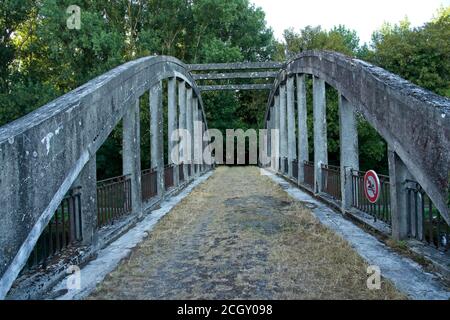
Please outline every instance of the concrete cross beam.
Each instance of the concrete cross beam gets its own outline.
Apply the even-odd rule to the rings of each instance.
[[[269,90],[272,88],[272,84],[243,84],[239,85],[235,84],[232,84],[228,85],[212,85],[198,86],[199,90],[203,92],[204,91],[225,91],[244,90]]]
[[[191,71],[220,70],[237,70],[254,69],[252,70],[261,69],[278,69],[282,68],[284,64],[281,62],[266,61],[268,62],[250,62],[228,63],[222,63],[200,64],[194,64],[188,65],[188,69]]]
[[[193,78],[196,80],[211,80],[234,79],[253,79],[272,78],[276,78],[278,74],[277,72],[269,71],[262,71],[258,72],[254,72],[236,73],[219,73],[197,74],[193,74]]]

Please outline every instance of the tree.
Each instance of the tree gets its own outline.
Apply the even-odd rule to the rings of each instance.
[[[450,41],[450,5],[449,7],[440,9],[434,19],[422,27],[415,28],[411,28],[409,21],[406,19],[395,25],[386,24],[378,31],[373,34],[373,50],[369,56],[370,61],[420,86],[444,96],[450,96]]]

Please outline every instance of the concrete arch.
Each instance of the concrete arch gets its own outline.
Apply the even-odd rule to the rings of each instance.
[[[94,157],[97,151],[127,111],[143,93],[162,80],[175,77],[185,81],[192,89],[199,101],[202,118],[206,121],[200,92],[186,66],[175,58],[163,56],[141,58],[122,65],[96,78],[25,116],[0,128],[0,214],[0,223],[7,232],[0,233],[0,298],[4,297],[15,279],[25,264],[39,237],[46,226],[63,198],[90,159]]]
[[[286,63],[275,81],[269,97],[265,120],[267,120],[269,109],[274,103],[274,98],[281,83],[285,82],[288,77],[297,74],[310,74],[322,79],[341,93],[367,120],[387,142],[391,148],[395,151],[427,193],[441,213],[447,223],[450,223],[447,201],[448,178],[450,167],[450,99],[442,97],[415,85],[383,69],[357,59],[353,59],[338,53],[325,51],[308,51],[300,54]]]

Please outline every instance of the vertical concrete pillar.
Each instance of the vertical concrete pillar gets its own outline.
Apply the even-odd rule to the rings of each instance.
[[[271,148],[271,167],[274,172],[278,171],[279,157],[279,132],[278,128],[279,120],[277,119],[278,115],[278,112],[276,106],[276,102],[275,105],[271,107],[271,142],[270,140]]]
[[[345,97],[340,94],[339,101],[339,118],[340,140],[340,166],[341,182],[342,212],[351,207],[352,203],[352,176],[351,169],[359,170],[358,139],[357,125],[355,115],[355,109]]]
[[[86,164],[78,177],[74,183],[72,188],[80,188],[81,195],[80,199],[82,231],[82,241],[83,245],[91,245],[96,246],[98,240],[96,231],[97,229],[97,190],[96,167],[96,156],[94,155]]]
[[[165,191],[164,182],[164,171],[163,126],[163,119],[162,92],[162,83],[160,82],[150,89],[150,108],[151,124],[150,122],[151,130],[151,158],[152,166],[157,172],[157,193],[159,197],[163,196]]]
[[[392,148],[388,145],[388,159],[390,183],[390,198],[392,226],[392,237],[396,240],[400,240],[405,239],[408,235],[409,230],[408,225],[407,195],[405,180],[413,178],[403,162]]]
[[[267,166],[271,165],[272,160],[271,143],[271,138],[272,120],[273,116],[271,107],[270,109],[269,116],[269,120],[266,121],[267,137],[267,142],[266,140],[267,145],[266,147],[267,157],[267,161],[271,161],[270,162],[262,164],[264,168],[269,167]]]
[[[203,138],[206,134],[206,131],[205,120],[203,116],[203,114],[201,114],[200,118],[201,124],[201,128],[202,136]],[[200,168],[202,175],[205,171],[206,165],[204,161],[202,159],[202,163],[200,167],[201,169]],[[204,150],[207,146],[207,142],[202,139],[202,150]],[[209,137],[208,136],[208,141],[210,141]]]
[[[193,117],[194,121],[194,137],[193,135],[194,141],[194,146],[193,150],[194,154],[194,168],[196,169],[195,174],[198,177],[200,174],[200,165],[202,157],[202,146],[203,140],[201,135],[202,133],[202,126],[200,120],[199,102],[198,97],[194,97],[193,109],[194,115]]]
[[[281,136],[280,131],[281,133],[280,126],[280,96],[276,95],[274,100],[275,120],[275,128],[278,132],[277,139],[278,154],[276,155],[275,164],[275,171],[279,172],[280,168],[281,147]]]
[[[309,160],[308,133],[307,122],[307,111],[306,88],[306,78],[305,74],[300,74],[296,76],[297,90],[297,111],[298,123],[297,121],[298,128],[297,132],[298,138],[298,184],[304,183],[304,167],[303,162]]]
[[[269,109],[270,114],[269,123],[270,136],[270,140],[268,142],[270,146],[270,154],[269,152],[270,160],[270,168],[271,170],[275,170],[275,158],[273,150],[274,150],[275,144],[273,140],[274,140],[274,136],[273,131],[274,133],[274,127],[275,111],[272,105]]]
[[[288,77],[287,82],[286,91],[287,89],[287,121],[288,137],[287,141],[288,157],[288,173],[289,177],[293,178],[293,162],[297,157],[297,153],[295,131],[295,120],[294,97],[294,77]]]
[[[122,156],[123,166],[123,175],[129,175],[131,178],[131,199],[133,214],[140,216],[142,215],[141,179],[140,138],[140,124],[139,103],[139,99],[134,103],[132,104],[126,112],[123,118],[123,152]]]
[[[192,119],[191,124],[192,128],[191,133],[191,160],[192,172],[192,176],[195,177],[196,173],[195,169],[196,169],[194,158],[195,158],[195,139],[194,141],[195,135],[195,127],[196,117],[195,119],[196,113],[196,109],[197,99],[193,92],[192,97]]]
[[[192,139],[193,133],[192,102],[193,97],[192,92],[192,88],[188,88],[187,90],[186,99],[186,128],[189,133],[189,139],[186,146],[187,148],[186,152],[187,156],[187,164],[190,169],[187,173],[191,172],[188,178],[190,181],[192,178]]]
[[[327,164],[328,160],[327,151],[327,134],[326,111],[326,102],[325,81],[317,77],[313,76],[313,103],[314,125],[314,165],[315,181],[314,192],[317,193],[321,192],[322,186],[322,172],[321,168],[322,164]]]
[[[285,158],[287,158],[287,150],[288,146],[287,139],[287,128],[286,105],[286,86],[282,84],[280,87],[280,98],[279,102],[280,110],[280,155],[282,160],[281,162],[281,166],[280,170],[283,175],[286,170],[285,165]]]
[[[179,115],[178,113],[179,121],[179,129],[186,129],[186,89],[185,82],[181,80],[178,84],[178,95]],[[182,167],[183,165],[183,173],[184,179],[186,182],[187,178],[187,168],[184,162],[184,158],[186,150],[186,148],[185,143],[181,144],[180,142],[179,146],[180,150],[179,158],[183,161]]]
[[[174,164],[177,163],[179,159],[173,159],[172,156],[174,154],[179,154],[173,152],[176,147],[176,141],[172,140],[174,134],[177,128],[177,116],[176,93],[176,87],[177,81],[175,77],[169,79],[168,84],[168,133],[167,131],[168,137],[168,163],[173,166],[173,179],[175,187],[179,185],[178,166]]]

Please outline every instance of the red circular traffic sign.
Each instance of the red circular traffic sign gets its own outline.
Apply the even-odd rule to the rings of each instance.
[[[371,203],[376,203],[379,198],[380,194],[380,181],[378,176],[375,171],[372,170],[368,170],[364,176],[364,192],[366,197],[369,201]]]

